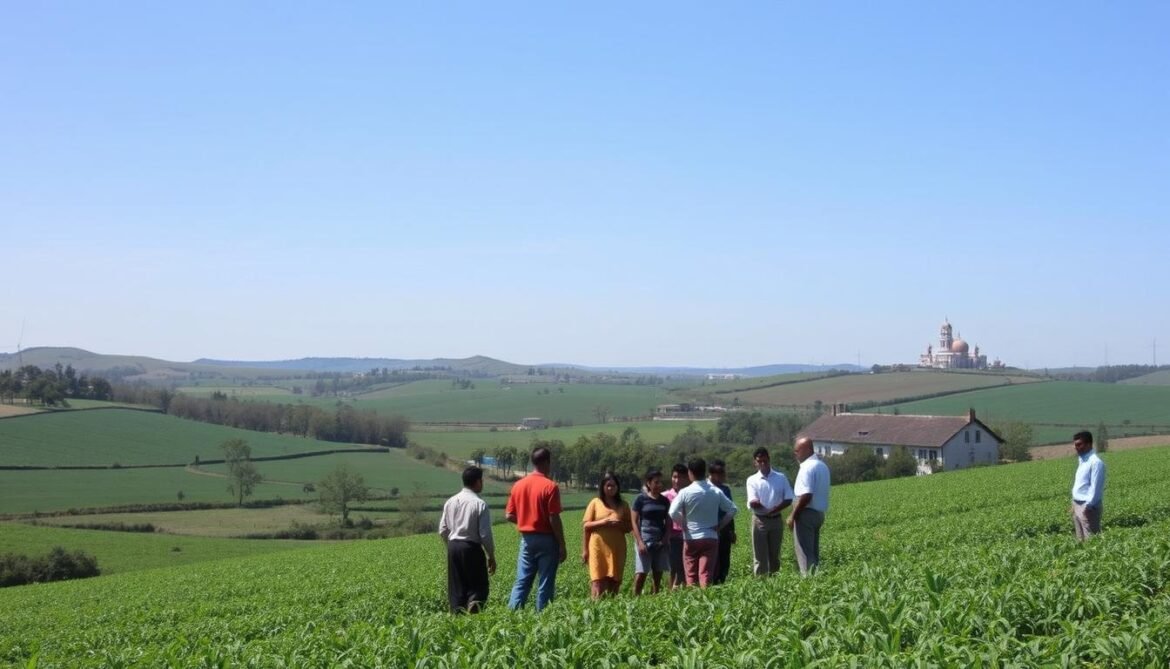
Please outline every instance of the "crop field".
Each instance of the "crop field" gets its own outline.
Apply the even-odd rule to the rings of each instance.
[[[893,402],[903,398],[919,397],[939,393],[949,393],[998,386],[1031,384],[1037,381],[1037,377],[988,374],[954,373],[918,371],[839,376],[742,392],[734,395],[745,405],[751,407],[786,409],[793,408],[812,408],[818,401],[826,406],[836,403]]]
[[[1118,382],[1123,385],[1149,385],[1170,386],[1170,371],[1165,369],[1138,377]]]
[[[64,411],[0,420],[0,465],[43,466],[180,464],[192,462],[195,458],[212,459],[223,457],[218,445],[229,439],[240,438],[248,442],[255,457],[282,455],[347,446],[291,436],[250,431],[187,420],[152,412],[118,409],[96,411]]]
[[[1008,420],[1019,420],[1036,426],[1036,443],[1071,442],[1071,435],[1077,428],[1095,430],[1101,421],[1107,426],[1111,437],[1170,432],[1170,386],[1148,386],[1074,382],[1050,382],[979,391],[953,396],[887,406],[879,409],[886,413],[896,410],[903,414],[962,415],[974,407],[979,418],[988,424]]]
[[[552,421],[557,419],[570,420],[575,424],[598,423],[594,408],[606,407],[611,418],[647,416],[652,414],[656,405],[670,401],[664,387],[608,384],[563,384],[539,383],[504,386],[492,379],[475,379],[472,389],[457,389],[448,380],[427,380],[404,383],[342,397],[295,395],[281,386],[214,386],[184,387],[183,391],[195,395],[207,395],[216,390],[245,399],[290,403],[303,403],[326,408],[334,406],[340,400],[358,409],[370,409],[386,415],[399,414],[417,422],[519,423],[523,417],[536,416]]]
[[[429,493],[457,492],[460,485],[459,473],[412,458],[403,451],[391,450],[390,452],[356,453],[342,453],[290,460],[257,462],[256,467],[267,480],[291,482],[299,484],[316,482],[338,466],[343,465],[360,474],[375,494],[387,494],[391,488],[397,488],[405,494],[416,489]],[[487,492],[503,492],[507,489],[501,484],[489,480],[484,483]],[[226,472],[226,465],[218,464],[201,467],[204,471],[222,474]]]
[[[573,444],[580,436],[607,433],[620,436],[623,431],[631,427],[637,430],[644,443],[651,445],[669,443],[678,434],[683,432],[691,425],[702,431],[710,429],[715,423],[703,421],[636,421],[638,422],[597,424],[529,431],[501,430],[496,432],[486,431],[416,431],[409,433],[410,440],[457,458],[469,458],[473,451],[482,448],[490,454],[494,448],[501,446],[511,446],[519,448],[522,453],[526,453],[533,439],[550,440],[560,440],[567,444]]]
[[[14,416],[18,416],[37,413],[41,411],[38,407],[19,404],[6,404],[0,403],[0,418],[4,418]]]
[[[729,380],[706,381],[690,386],[677,389],[679,395],[701,396],[739,392],[769,386],[816,380],[830,376],[827,372],[798,372],[761,377],[752,377]]]
[[[181,490],[184,502],[231,502],[234,498],[226,491],[227,481],[218,477],[195,474],[183,468],[122,469],[0,471],[0,514],[19,514],[136,504],[176,503]],[[263,482],[256,487],[253,499],[296,499],[305,496],[299,486]]]
[[[312,542],[301,541],[226,539],[182,536],[154,533],[117,532],[35,526],[13,522],[2,522],[0,526],[0,554],[13,552],[31,555],[45,554],[57,545],[70,550],[83,550],[96,557],[103,575],[109,575],[155,568],[186,565],[198,562],[251,555],[262,555],[312,546]],[[143,523],[150,520],[135,518],[127,522]]]
[[[790,537],[784,537],[782,574],[762,582],[749,576],[749,542],[735,546],[730,583],[708,590],[591,602],[584,567],[573,557],[580,549],[580,512],[566,514],[570,555],[557,580],[557,600],[543,614],[503,610],[513,573],[518,541],[512,527],[497,527],[500,570],[493,578],[488,610],[480,616],[452,616],[444,612],[445,575],[441,546],[433,536],[337,544],[0,591],[0,611],[36,611],[38,615],[14,616],[0,628],[0,664],[47,667],[218,666],[292,667],[620,667],[652,664],[672,667],[1027,666],[1163,667],[1170,652],[1170,508],[1163,496],[1170,473],[1170,450],[1152,449],[1105,454],[1110,471],[1103,535],[1081,546],[1074,541],[1067,516],[1069,461],[1036,462],[834,488],[825,530],[821,573],[804,580],[793,573]]]

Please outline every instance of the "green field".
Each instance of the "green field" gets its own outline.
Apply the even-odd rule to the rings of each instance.
[[[1125,385],[1147,385],[1170,386],[1170,370],[1161,370],[1138,377],[1121,381],[1119,383]]]
[[[192,462],[196,456],[203,460],[223,457],[218,445],[229,439],[240,438],[249,442],[254,457],[273,456],[351,446],[344,444],[334,444],[298,437],[250,431],[187,420],[152,412],[121,409],[53,412],[0,420],[0,465],[42,466],[179,464]]]
[[[182,565],[248,555],[257,556],[309,546],[311,542],[227,539],[177,536],[162,534],[100,531],[33,526],[14,522],[2,522],[0,526],[0,553],[44,554],[57,545],[70,550],[83,550],[96,557],[103,575]]]
[[[246,399],[288,403],[303,403],[328,409],[341,401],[360,409],[370,409],[382,414],[399,414],[417,422],[456,422],[517,424],[525,417],[542,417],[551,422],[556,419],[567,420],[575,424],[598,423],[595,408],[605,406],[611,419],[652,415],[655,406],[670,400],[664,387],[609,384],[557,384],[545,383],[502,385],[494,379],[475,379],[473,389],[455,389],[449,380],[427,380],[389,385],[380,389],[340,397],[295,395],[281,386],[190,386],[179,389],[193,395],[209,395],[213,390]]]
[[[1113,438],[1128,435],[1170,433],[1170,386],[1147,386],[1108,384],[1084,382],[1050,382],[977,391],[946,397],[881,407],[880,412],[887,413],[895,410],[904,414],[947,415],[964,415],[969,408],[974,408],[979,418],[987,424],[1010,420],[1023,421],[1037,426],[1036,443],[1053,443],[1070,440],[1074,429],[1095,429],[1103,421]]]
[[[624,430],[632,427],[637,430],[644,443],[651,445],[670,443],[676,435],[693,426],[703,432],[713,427],[715,423],[708,421],[638,421],[626,423],[597,424],[529,431],[505,430],[494,432],[480,430],[474,431],[416,431],[409,434],[410,440],[455,458],[466,459],[477,449],[483,448],[490,454],[495,447],[510,446],[519,448],[525,454],[533,440],[560,440],[566,444],[573,444],[579,437],[605,432],[619,437]]]
[[[922,371],[875,374],[852,374],[740,392],[733,395],[745,406],[778,409],[810,409],[818,402],[827,407],[833,403],[892,402],[901,399],[1007,385],[1030,384],[1037,381],[1038,377],[989,374]]]
[[[45,470],[23,471],[0,470],[0,514],[19,514],[138,504],[177,503],[179,490],[183,492],[183,501],[224,503],[235,501],[226,489],[227,483],[223,478],[194,474],[182,468],[123,469],[90,470]],[[253,499],[298,499],[306,496],[299,487],[265,482],[255,488]]]
[[[576,667],[660,665],[673,667],[1016,666],[1156,667],[1170,657],[1170,509],[1163,496],[1170,472],[1170,448],[1105,454],[1110,471],[1103,535],[1085,545],[1075,544],[1067,516],[1069,461],[1036,462],[834,488],[822,544],[822,572],[805,580],[793,573],[791,539],[784,538],[782,574],[764,581],[751,578],[749,542],[735,546],[731,581],[724,587],[591,603],[585,569],[572,556],[580,547],[580,512],[566,513],[570,555],[557,580],[557,600],[544,614],[508,612],[502,607],[515,572],[516,533],[508,526],[496,527],[500,569],[493,578],[487,613],[461,618],[444,613],[445,577],[441,544],[432,536],[338,544],[0,591],[0,610],[37,612],[9,618],[0,629],[0,664],[45,667],[169,666]],[[744,517],[739,536],[748,536]]]

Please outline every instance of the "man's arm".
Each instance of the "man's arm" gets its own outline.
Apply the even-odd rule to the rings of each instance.
[[[479,530],[482,546],[486,553],[488,560],[488,569],[489,575],[495,573],[497,567],[495,556],[494,538],[491,525],[490,510],[486,503],[482,503],[481,510],[479,517]]]
[[[784,478],[784,488],[782,492],[782,499],[780,503],[769,512],[769,514],[777,513],[790,506],[793,502],[794,493],[786,478]]]
[[[639,512],[631,508],[631,517],[632,531],[635,541],[636,548],[639,552],[644,553],[648,550],[645,544],[640,531],[640,516]]]
[[[1098,461],[1090,470],[1090,498],[1085,505],[1094,508],[1099,508],[1102,501],[1105,473],[1105,466],[1103,461]]]
[[[726,496],[721,494],[719,503],[720,509],[725,515],[717,524],[717,531],[720,531],[733,522],[738,510],[737,506]]]
[[[559,544],[559,562],[563,563],[567,556],[567,551],[564,536],[563,528],[559,513],[554,513],[549,516],[550,523],[554,536]]]
[[[792,510],[788,516],[787,525],[789,529],[793,528],[800,512],[811,503],[812,493],[806,493],[796,498],[795,502],[792,506]]]
[[[746,496],[748,501],[748,505],[751,509],[759,511],[765,511],[764,507],[760,501],[759,502],[758,494],[752,484],[752,479],[749,478],[745,484],[746,492]]]
[[[508,522],[512,524],[517,524],[517,514],[514,502],[510,492],[505,509],[505,517]]]
[[[441,516],[438,529],[438,533],[444,542],[447,542],[450,534],[450,528],[447,516],[447,506],[445,503]]]

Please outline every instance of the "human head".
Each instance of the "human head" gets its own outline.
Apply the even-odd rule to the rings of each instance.
[[[531,461],[535,470],[547,474],[551,466],[551,451],[545,447],[536,447],[531,454]]]
[[[612,497],[615,502],[621,504],[620,486],[620,482],[615,474],[611,472],[606,472],[599,482],[598,489],[598,497],[605,503]]]
[[[770,470],[770,456],[768,451],[765,447],[760,447],[755,450],[753,456],[755,464],[758,470],[762,475],[767,476]]]
[[[703,479],[706,477],[707,469],[707,464],[704,459],[695,457],[688,461],[687,468],[692,481],[698,481]]]
[[[478,492],[482,491],[483,479],[483,470],[476,466],[469,466],[462,471],[462,483],[465,488]]]
[[[714,459],[710,464],[708,468],[708,474],[709,478],[712,483],[721,484],[725,483],[726,477],[726,469],[725,462],[720,459]]]
[[[671,480],[672,488],[677,491],[683,487],[688,478],[688,470],[686,466],[680,463],[675,465],[672,467]]]
[[[647,471],[643,479],[647,490],[651,493],[657,495],[663,490],[662,477],[662,471],[656,468],[653,468]]]
[[[797,439],[794,445],[794,453],[798,461],[802,462],[812,455],[814,451],[812,439],[806,437],[802,437]]]
[[[1079,455],[1083,455],[1093,450],[1093,438],[1091,432],[1087,431],[1080,431],[1073,436],[1073,442],[1074,448]]]

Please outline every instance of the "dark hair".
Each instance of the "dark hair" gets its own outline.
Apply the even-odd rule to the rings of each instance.
[[[721,459],[714,459],[709,463],[708,472],[711,474],[726,474],[726,469],[725,462]]]
[[[1073,437],[1073,441],[1080,440],[1087,444],[1091,446],[1093,443],[1093,437],[1090,431],[1081,431],[1076,433]]]
[[[615,496],[615,501],[618,506],[622,506],[621,491],[621,483],[617,476],[611,472],[607,472],[602,477],[598,485],[598,497],[604,503],[606,503],[604,488],[607,482],[613,481],[618,490]]]
[[[770,459],[769,453],[767,449],[763,447],[758,447],[753,454],[753,459],[758,458],[762,456]]]
[[[644,474],[643,481],[648,484],[653,478],[662,478],[662,471],[657,468],[651,468]]]
[[[462,480],[464,487],[469,488],[473,487],[476,482],[482,480],[483,476],[483,471],[480,467],[474,466],[468,466],[462,473]]]
[[[681,463],[677,463],[672,468],[672,473],[678,473],[685,476],[688,472],[687,466]]]
[[[531,453],[531,461],[533,465],[540,465],[549,463],[551,460],[551,451],[545,447],[536,447]]]
[[[705,460],[701,458],[694,458],[688,461],[687,466],[688,471],[698,480],[706,477],[707,468],[707,464]]]

